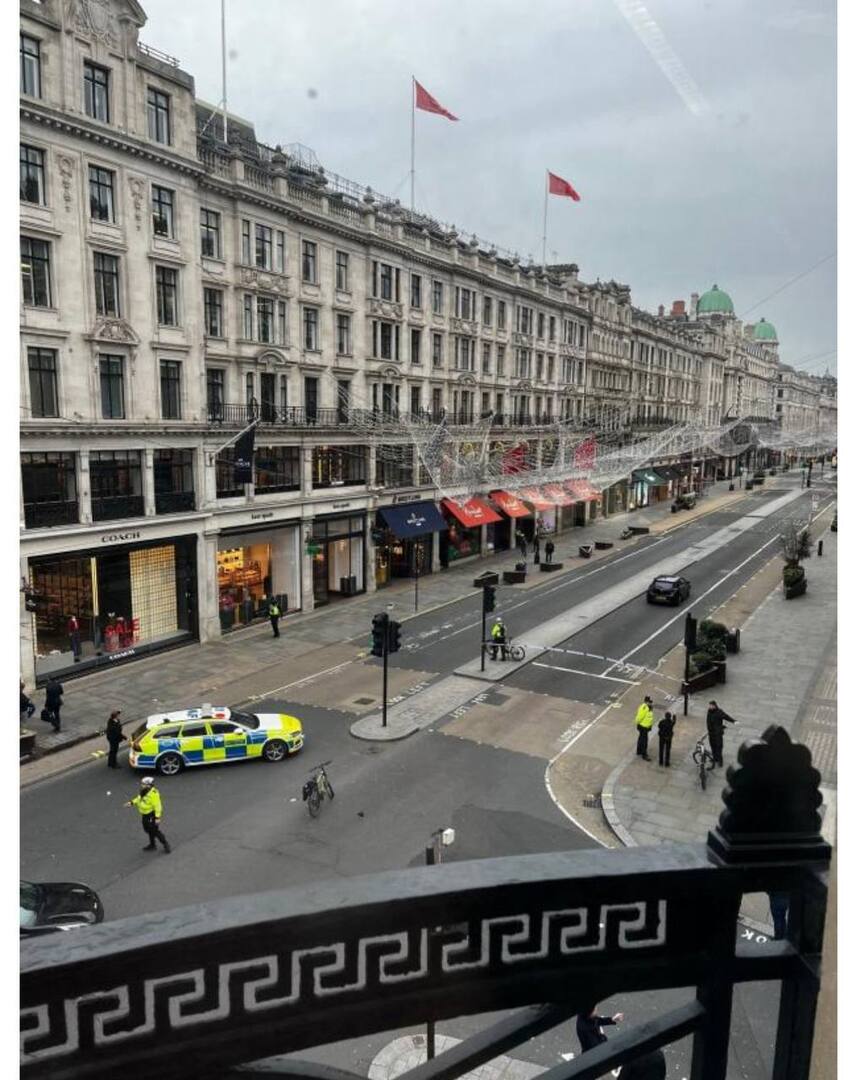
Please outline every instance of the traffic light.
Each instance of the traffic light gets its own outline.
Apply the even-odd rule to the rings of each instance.
[[[496,608],[496,588],[492,585],[484,585],[483,590],[483,611],[486,613],[492,613]]]
[[[370,654],[381,658],[384,654],[386,641],[386,628],[388,625],[388,616],[383,613],[374,616],[372,620],[372,624],[371,647]]]
[[[684,643],[687,652],[695,652],[697,644],[697,619],[693,616],[687,613],[686,617]]]
[[[388,626],[388,652],[393,653],[399,650],[401,646],[401,623],[396,621],[389,621]]]

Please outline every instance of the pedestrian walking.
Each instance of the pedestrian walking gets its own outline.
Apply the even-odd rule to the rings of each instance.
[[[709,704],[706,720],[709,743],[714,762],[719,766],[723,765],[724,722],[735,723],[736,721],[722,710],[713,699]]]
[[[636,754],[647,761],[651,761],[648,751],[648,738],[653,725],[653,702],[649,696],[645,696],[644,700],[636,712],[635,722],[638,734]]]
[[[59,680],[51,677],[46,687],[45,704],[42,714],[42,719],[51,723],[55,732],[59,732],[61,728],[61,721],[60,710],[62,705],[63,687]]]
[[[551,563],[555,548],[553,541],[549,539],[546,543],[545,548],[545,563]]]
[[[116,710],[111,713],[104,732],[109,746],[108,757],[108,768],[119,768],[117,761],[117,754],[121,741],[126,740],[126,736],[123,732],[120,718],[121,714],[121,710]]]
[[[607,1037],[602,1030],[602,1027],[615,1025],[623,1019],[623,1013],[617,1013],[612,1016],[601,1016],[597,1014],[595,1006],[588,1010],[579,1011],[576,1018],[576,1034],[581,1046],[582,1052],[586,1052],[607,1041]]]
[[[526,562],[527,554],[527,541],[523,533],[518,533],[518,546],[521,556],[522,561]]]
[[[541,561],[540,556],[540,543],[538,533],[534,538],[533,542],[534,560],[534,564],[538,565]]]
[[[35,705],[25,692],[25,685],[23,680],[20,680],[20,723],[21,725],[32,716],[35,711]]]
[[[277,602],[273,594],[268,601],[268,612],[274,638],[280,638],[279,625],[279,619],[282,614],[280,606]]]
[[[787,918],[789,902],[787,893],[773,892],[768,893],[771,913],[774,926],[774,940],[781,940],[785,939],[787,931]]]
[[[167,854],[171,852],[171,847],[160,828],[162,816],[162,804],[160,795],[154,784],[153,778],[145,775],[140,782],[139,794],[126,803],[125,806],[135,806],[141,816],[143,829],[148,837],[148,842],[142,850],[155,850],[158,839]]]
[[[676,718],[671,712],[666,711],[663,718],[659,723],[658,727],[659,749],[659,762],[660,766],[670,767],[670,755],[674,729],[676,722]]]

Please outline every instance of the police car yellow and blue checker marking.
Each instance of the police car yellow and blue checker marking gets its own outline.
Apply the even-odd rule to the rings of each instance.
[[[228,707],[203,706],[199,708],[159,714],[147,718],[144,727],[131,738],[130,765],[135,768],[155,768],[161,755],[172,753],[179,755],[186,765],[197,765],[244,759],[261,756],[266,743],[273,741],[284,743],[290,754],[302,749],[304,738],[302,726],[297,718],[281,713],[255,714],[237,713],[237,720]],[[251,721],[258,725],[254,727],[243,721]],[[185,728],[196,730],[185,735]]]

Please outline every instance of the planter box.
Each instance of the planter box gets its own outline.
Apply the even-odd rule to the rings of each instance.
[[[764,476],[754,476],[752,482],[755,485],[763,485],[765,478]]]
[[[729,632],[726,638],[726,643],[727,653],[732,654],[738,653],[740,649],[740,627],[734,630]]]
[[[707,671],[694,676],[682,684],[682,689],[691,694],[704,690],[717,685],[718,681],[717,669],[715,665]]]
[[[540,566],[541,571],[546,572],[553,572],[561,570],[563,568],[563,564],[558,562],[553,562],[549,563],[541,563]]]
[[[579,553],[580,557],[585,558],[590,558],[592,554],[593,550],[593,546],[589,545],[581,545],[579,548]]]
[[[521,584],[525,582],[526,578],[526,571],[523,570],[507,571],[502,574],[504,584]]]
[[[715,662],[715,668],[717,679],[716,678],[717,683],[722,684],[726,683],[727,665],[725,661],[721,662]]]
[[[753,489],[753,481],[747,481],[744,485],[745,490],[749,491]]]
[[[20,729],[20,759],[28,758],[33,755],[35,750],[36,738],[36,733],[26,729]]]
[[[473,580],[474,587],[479,588],[485,585],[497,585],[499,581],[499,573],[491,571],[486,571]]]
[[[614,542],[598,541],[594,541],[596,550],[606,550],[614,548]]]
[[[735,489],[735,485],[732,483],[730,483],[728,488],[729,492],[733,492]]]
[[[807,579],[803,578],[801,581],[797,582],[790,586],[784,586],[785,598],[788,599],[794,598],[805,594],[807,589]]]
[[[640,526],[630,526],[631,531],[633,535],[646,535],[650,533],[650,527]]]

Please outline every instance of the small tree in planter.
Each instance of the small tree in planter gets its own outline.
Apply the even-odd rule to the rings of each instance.
[[[813,544],[808,527],[802,527],[791,521],[784,528],[780,538],[782,552],[785,562],[783,573],[784,594],[787,599],[802,595],[806,592],[807,580],[801,562],[811,556]]]

